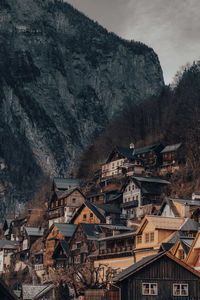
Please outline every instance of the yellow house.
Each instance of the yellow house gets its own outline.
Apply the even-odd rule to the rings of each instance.
[[[189,252],[186,258],[185,257],[185,262],[189,265],[196,269],[196,270],[200,271],[200,232],[199,230],[193,242]]]
[[[158,216],[146,216],[142,221],[136,232],[136,243],[134,251],[135,252],[136,262],[140,260],[144,257],[157,253],[162,243],[165,243],[171,239],[175,232],[180,230],[186,219],[184,218],[162,217]]]

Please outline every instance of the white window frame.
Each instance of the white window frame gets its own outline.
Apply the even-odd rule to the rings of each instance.
[[[189,295],[188,288],[188,283],[173,283],[173,296],[180,296],[184,297]],[[182,287],[182,286],[186,286],[186,294],[182,294],[182,290],[183,292]],[[179,288],[180,294],[178,295],[176,294],[177,288],[176,290],[175,286],[179,286]]]
[[[143,282],[142,285],[142,295],[146,296],[150,295],[148,296],[157,296],[158,294],[158,284],[154,282],[155,283]],[[152,293],[152,289],[154,289],[150,286],[153,285],[155,285],[155,293]],[[148,293],[145,293],[145,289],[146,289],[145,285],[148,285]]]

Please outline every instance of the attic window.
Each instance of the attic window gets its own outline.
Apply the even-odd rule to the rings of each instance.
[[[141,244],[142,242],[142,236],[140,235],[138,236],[137,237],[137,244]]]
[[[184,253],[183,249],[180,249],[179,252],[179,259],[183,260],[184,258]]]
[[[158,290],[157,283],[142,283],[142,295],[158,295]]]
[[[83,216],[83,220],[86,220],[87,219],[87,215],[85,213]]]
[[[90,219],[93,219],[93,213],[90,213]]]
[[[188,284],[173,284],[173,296],[188,296]]]
[[[73,198],[72,201],[74,204],[76,202],[76,198]]]

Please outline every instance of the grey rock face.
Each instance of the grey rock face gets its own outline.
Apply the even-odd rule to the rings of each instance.
[[[1,0],[0,6],[0,110],[1,114],[0,125],[0,156],[5,162],[6,167],[0,170],[0,182],[3,190],[2,195],[0,218],[4,215],[12,203],[23,202],[31,198],[35,190],[35,186],[43,172],[52,175],[67,176],[76,164],[85,146],[96,136],[128,105],[143,101],[151,96],[159,94],[164,84],[162,72],[157,56],[151,48],[139,43],[125,41],[110,33],[65,3],[58,1],[24,0]]]

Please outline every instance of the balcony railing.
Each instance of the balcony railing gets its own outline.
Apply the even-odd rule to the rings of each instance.
[[[44,265],[42,264],[36,264],[34,267],[35,271],[44,270]]]
[[[124,253],[129,252],[133,250],[134,246],[121,246],[123,247],[110,248],[104,249],[100,249],[99,251],[99,255],[109,254]]]

